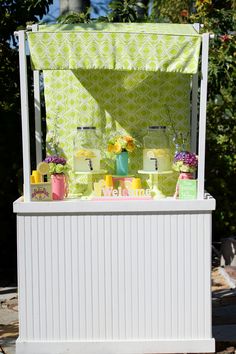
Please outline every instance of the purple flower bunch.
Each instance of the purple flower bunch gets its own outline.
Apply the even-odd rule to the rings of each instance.
[[[185,164],[190,166],[193,167],[197,167],[198,162],[197,157],[195,153],[192,153],[187,151],[184,151],[176,153],[174,158],[174,162],[181,161]]]
[[[182,151],[175,154],[173,168],[175,171],[182,172],[193,172],[196,170],[198,163],[198,159],[196,154],[186,151]]]
[[[50,156],[46,157],[44,161],[48,163],[52,163],[64,165],[66,164],[66,159],[62,157],[59,157],[55,155],[54,156]]]

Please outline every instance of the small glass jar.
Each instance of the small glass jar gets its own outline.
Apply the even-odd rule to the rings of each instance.
[[[171,158],[169,142],[168,137],[166,133],[166,126],[149,126],[147,135],[143,139],[144,150],[143,151],[143,170],[152,172],[156,171],[157,172],[162,172],[171,170]]]
[[[74,139],[74,149],[73,153],[74,157],[74,172],[95,172],[100,170],[100,165],[101,155],[99,147],[99,142],[96,133],[96,127],[90,126],[77,127],[77,131],[76,135]]]

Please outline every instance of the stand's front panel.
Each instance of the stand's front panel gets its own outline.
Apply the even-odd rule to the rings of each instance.
[[[44,354],[48,353],[61,354],[85,354],[184,352],[214,352],[214,342],[211,333],[210,269],[211,259],[211,211],[206,211],[194,212],[179,212],[95,214],[18,214],[18,256],[20,315],[20,334],[17,344],[17,354]]]

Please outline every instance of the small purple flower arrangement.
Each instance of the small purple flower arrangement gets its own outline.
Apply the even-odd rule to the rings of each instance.
[[[198,163],[198,159],[197,154],[186,151],[182,151],[176,153],[174,158],[173,169],[178,172],[188,172],[192,173],[196,170]]]
[[[66,174],[68,170],[67,162],[65,158],[54,155],[55,156],[49,156],[45,158],[44,162],[48,163],[49,165],[49,174]]]

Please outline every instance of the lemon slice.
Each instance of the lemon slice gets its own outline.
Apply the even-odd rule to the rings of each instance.
[[[49,173],[49,164],[46,162],[40,162],[37,166],[37,170],[41,175],[45,175]]]
[[[155,155],[153,151],[149,150],[147,153],[147,157],[150,159],[151,158],[155,158]]]
[[[106,184],[104,179],[100,180],[99,179],[98,183],[101,188],[106,187]]]
[[[156,149],[155,152],[156,157],[167,157],[169,156],[169,152],[168,149]]]
[[[124,184],[126,189],[131,189],[132,187],[132,182],[130,181],[125,181]]]
[[[78,158],[82,157],[93,158],[97,156],[92,152],[92,151],[84,149],[81,149],[77,151],[75,155]]]

